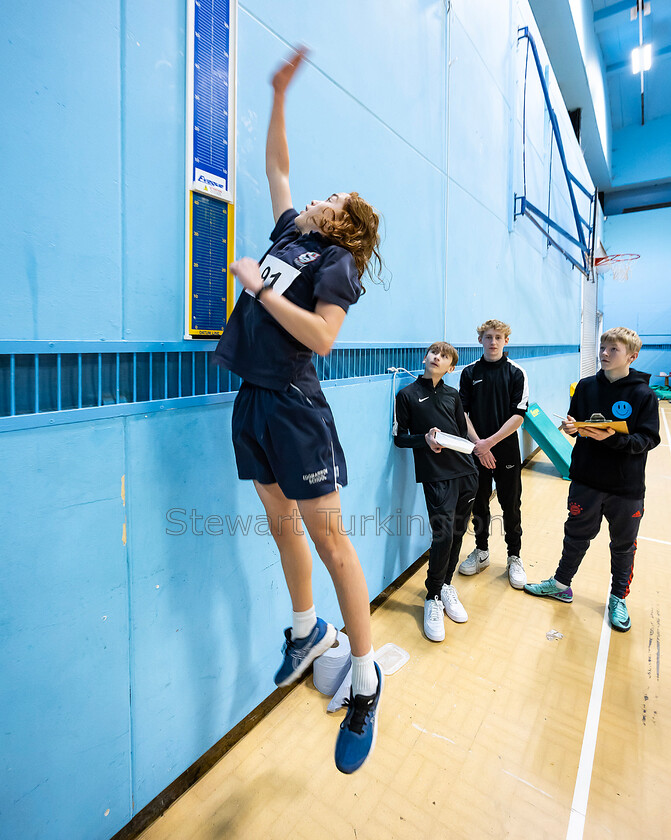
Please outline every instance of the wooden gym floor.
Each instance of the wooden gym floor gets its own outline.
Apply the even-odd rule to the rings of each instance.
[[[410,652],[410,661],[387,680],[381,702],[377,746],[369,762],[350,778],[339,774],[333,763],[334,740],[343,713],[326,714],[328,699],[316,691],[309,676],[142,835],[142,840],[419,840],[424,837],[472,840],[479,838],[599,838],[670,838],[671,826],[666,821],[666,800],[671,782],[671,676],[664,647],[665,617],[671,606],[671,532],[668,505],[671,482],[670,405],[661,402],[661,445],[648,456],[647,508],[641,524],[632,591],[627,601],[633,625],[629,633],[611,632],[603,615],[609,589],[608,536],[603,530],[590,549],[573,584],[574,600],[571,605],[532,597],[509,586],[505,572],[505,546],[499,534],[490,542],[492,565],[478,576],[454,578],[470,620],[459,626],[446,618],[446,641],[436,645],[422,636],[424,566],[372,616],[375,648],[391,641]],[[523,472],[523,556],[530,583],[552,575],[559,557],[568,486],[540,453]],[[462,557],[471,550],[474,538],[466,536]],[[561,639],[546,638],[551,629],[564,635]]]

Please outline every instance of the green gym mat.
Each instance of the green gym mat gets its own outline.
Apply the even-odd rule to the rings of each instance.
[[[562,478],[569,480],[569,468],[572,451],[572,447],[568,440],[553,423],[537,403],[532,403],[529,407],[524,420],[523,427],[548,456]]]
[[[659,400],[671,400],[671,389],[663,385],[653,385],[652,388],[655,392]]]

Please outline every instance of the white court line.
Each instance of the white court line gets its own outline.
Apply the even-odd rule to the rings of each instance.
[[[593,682],[584,733],[567,834],[567,840],[581,840],[583,836],[597,737],[611,631],[608,619],[608,609],[607,604],[604,613],[601,634]]]
[[[639,535],[638,535],[637,539],[654,542],[657,543],[667,545],[671,545],[671,542],[667,541],[660,540]]]
[[[663,411],[660,411],[665,428],[667,441],[671,441],[671,435],[666,417],[666,412],[662,410]]]

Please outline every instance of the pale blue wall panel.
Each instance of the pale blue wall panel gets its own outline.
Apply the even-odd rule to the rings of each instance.
[[[312,67],[303,67],[287,100],[287,128],[291,160],[292,198],[300,210],[312,199],[326,197],[334,191],[356,190],[380,210],[384,218],[382,252],[387,268],[385,279],[392,275],[389,290],[365,280],[368,292],[347,318],[338,340],[357,342],[408,342],[423,340],[424,333],[441,331],[442,310],[426,305],[431,295],[441,296],[445,267],[445,175],[344,92]],[[273,220],[265,174],[264,150],[271,95],[268,79],[269,69],[283,57],[287,47],[245,14],[240,15],[240,41],[250,46],[240,50],[238,100],[239,148],[237,227],[236,246],[239,254],[260,257],[267,247]],[[305,126],[308,112],[310,124],[325,127],[306,136]],[[262,64],[258,59],[259,54],[266,57]]]
[[[448,253],[447,340],[454,344],[471,344],[477,341],[476,326],[490,318],[497,318],[512,323],[518,319],[518,299],[511,294],[511,282],[507,279],[513,276],[514,268],[510,234],[505,223],[455,183],[450,180],[448,213],[450,236]],[[539,256],[532,253],[532,257],[539,264]],[[514,333],[519,327],[515,324]]]
[[[617,187],[646,182],[655,182],[671,178],[671,116],[645,122],[644,126],[632,125],[613,133],[613,164],[612,181],[613,187]],[[640,153],[642,149],[646,150],[644,154]]]
[[[279,561],[273,551],[271,537],[253,533],[263,510],[250,483],[238,483],[230,434],[231,402],[214,407],[135,418],[129,423],[129,544],[131,552],[131,596],[135,786],[133,793],[137,810],[147,803],[272,691],[272,668],[278,656],[289,606]],[[226,516],[233,522],[238,515],[249,530],[248,535],[230,536]],[[173,511],[169,519],[189,523],[183,535],[165,533],[183,530],[165,517],[169,510],[184,509],[185,515]],[[205,517],[219,516],[224,524],[220,529],[210,520],[207,533],[204,527]],[[192,510],[204,518],[192,524]]]
[[[513,328],[513,341],[522,344],[569,344],[578,342],[580,294],[579,273],[571,271],[569,265],[560,255],[547,251],[541,234],[523,218],[517,218],[513,235],[508,233],[507,226],[454,183],[450,182],[449,202],[450,242],[448,253],[448,306],[447,339],[454,343],[472,343],[478,339],[474,328],[488,318],[497,318],[510,323]]]
[[[184,333],[185,236],[185,97],[186,3],[143,2],[126,4],[123,21],[122,80],[123,102],[121,120],[124,218],[124,321],[122,338],[130,340],[180,340]]]
[[[637,252],[641,258],[632,263],[629,280],[621,284],[607,276],[603,282],[604,327],[608,328],[620,325],[630,327],[640,333],[670,336],[671,330],[671,301],[669,294],[668,248],[671,232],[671,207],[654,210],[611,216],[605,222],[605,246],[608,254]]]
[[[644,343],[671,343],[671,300],[669,296],[668,245],[671,232],[671,207],[653,210],[609,216],[604,224],[604,244],[608,253],[640,253],[640,258],[632,263],[628,280],[620,283],[607,275],[601,283],[604,329],[620,326],[630,327],[640,334]],[[654,374],[671,369],[671,352],[657,354],[644,352],[633,366]],[[660,380],[653,377],[652,384],[659,384]]]
[[[663,385],[665,381],[665,377],[660,374],[664,373],[668,376],[671,371],[671,350],[659,351],[661,350],[645,350],[645,343],[639,355],[633,365],[634,368],[651,374],[650,385]]]
[[[124,513],[121,491],[124,458],[122,421],[85,424],[4,434],[0,451],[0,470],[13,495],[5,502],[2,526],[3,539],[2,650],[0,705],[3,710],[2,754],[5,768],[0,807],[1,836],[26,840],[69,840],[76,838],[108,838],[130,819],[130,774],[127,555],[122,540]]]
[[[3,106],[3,129],[0,141],[0,178],[3,184],[0,200],[0,245],[6,289],[0,319],[1,338],[35,339],[120,337],[120,243],[119,16],[118,3],[108,0],[88,6],[70,1],[58,4],[12,4],[3,8],[3,37],[0,46],[0,90]]]
[[[517,23],[511,16],[517,12],[511,8],[511,3],[506,0],[495,3],[475,3],[468,0],[452,0],[450,7],[452,23],[456,20],[480,56],[494,83],[499,89],[505,100],[509,105],[509,80],[511,56],[517,40]]]
[[[509,155],[507,145],[500,140],[508,137],[510,115],[509,108],[500,89],[459,22],[453,21],[451,29],[451,64],[449,82],[449,175],[506,224],[508,216]]]
[[[245,26],[244,17],[253,18],[258,26],[266,27],[282,42],[278,44],[280,57],[287,55],[289,45],[304,43],[312,50],[310,59],[324,75],[413,147],[439,167],[444,167],[445,145],[443,117],[446,65],[444,60],[445,50],[446,14],[444,0],[413,0],[391,6],[384,0],[369,0],[365,3],[349,0],[328,7],[328,11],[320,4],[307,4],[294,1],[278,3],[273,0],[250,0],[241,5],[241,32]],[[263,53],[262,67],[266,80],[276,65],[273,54]],[[329,124],[329,128],[345,117],[334,111]],[[354,135],[365,136],[355,123],[348,126]],[[253,60],[259,61],[259,55],[248,45]],[[314,121],[315,113],[310,108],[309,121]]]

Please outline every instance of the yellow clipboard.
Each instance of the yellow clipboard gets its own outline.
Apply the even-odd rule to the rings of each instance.
[[[624,419],[621,421],[604,421],[596,422],[592,421],[574,422],[575,429],[587,428],[604,429],[612,428],[617,433],[629,434],[627,423]]]

